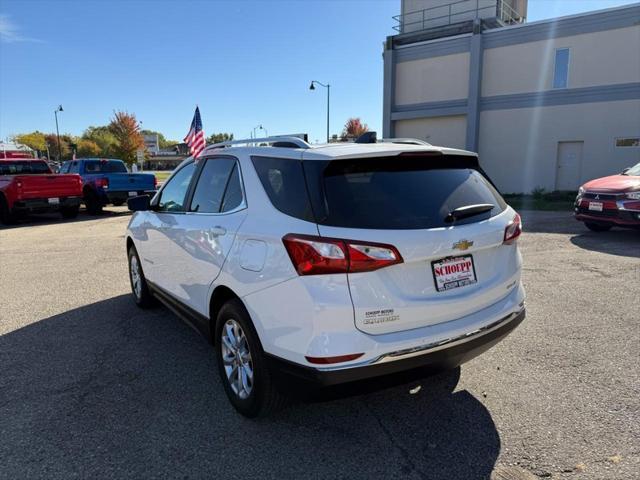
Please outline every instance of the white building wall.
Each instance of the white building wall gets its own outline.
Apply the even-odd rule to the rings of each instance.
[[[461,99],[468,97],[469,75],[469,53],[456,54],[398,63],[396,67],[396,78],[395,105],[416,104],[428,102]]]
[[[482,112],[480,122],[480,163],[503,193],[531,192],[537,186],[553,192],[556,185],[558,142],[571,141],[584,141],[582,162],[578,177],[580,182],[620,172],[625,168],[640,162],[640,148],[614,146],[616,137],[640,136],[640,100],[626,100],[624,101],[588,103],[570,105],[488,111]]]
[[[466,116],[462,115],[450,116],[404,120],[397,121],[395,128],[395,136],[401,138],[414,138],[426,141],[435,145],[456,148],[464,148],[465,144],[466,128]]]
[[[570,48],[568,87],[573,88],[636,82],[640,81],[640,25],[637,26],[544,40],[488,49],[484,51],[482,87],[482,96],[489,96],[533,92],[551,89],[554,70],[555,48]]]

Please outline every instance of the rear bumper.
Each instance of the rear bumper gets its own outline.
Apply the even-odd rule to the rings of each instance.
[[[274,378],[282,385],[288,387],[293,383],[300,384],[310,387],[321,387],[341,384],[398,373],[420,368],[426,371],[435,372],[454,368],[470,360],[484,352],[499,342],[515,329],[525,318],[525,308],[522,309],[478,330],[434,344],[385,355],[360,366],[339,367],[319,369],[301,365],[267,354],[268,363]]]
[[[49,198],[41,198],[20,200],[13,203],[12,210],[17,213],[23,212],[28,213],[44,213],[46,212],[57,211],[61,208],[68,208],[79,207],[81,200],[81,196],[73,196],[71,197],[57,197],[59,202],[55,203],[51,202]]]
[[[105,205],[120,202],[124,203],[130,198],[140,195],[148,194],[149,195],[154,195],[156,191],[154,190],[145,190],[143,189],[139,190],[133,189],[132,190],[122,191],[102,191],[100,197],[102,201]],[[135,192],[135,195],[132,194]]]

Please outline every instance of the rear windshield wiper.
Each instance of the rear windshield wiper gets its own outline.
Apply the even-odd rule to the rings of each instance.
[[[470,205],[459,207],[451,211],[445,218],[445,222],[450,223],[460,219],[469,217],[490,211],[495,207],[493,204],[477,204],[473,205]]]

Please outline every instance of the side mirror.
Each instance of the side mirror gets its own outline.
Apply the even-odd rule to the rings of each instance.
[[[131,211],[146,211],[150,210],[150,199],[149,195],[141,195],[135,197],[129,198],[127,201],[128,209]]]

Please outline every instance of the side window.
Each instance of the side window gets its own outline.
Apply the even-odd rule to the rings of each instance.
[[[241,205],[243,198],[241,181],[239,173],[239,167],[236,162],[227,185],[225,194],[223,200],[221,211],[224,212],[228,212],[237,208]]]
[[[196,164],[192,162],[181,169],[170,179],[161,192],[158,204],[158,210],[168,212],[178,212],[183,211],[185,198],[188,190],[191,179],[195,171]]]
[[[293,217],[309,221],[315,221],[308,196],[302,162],[298,160],[253,156],[252,162],[266,193],[274,207],[281,212]]]
[[[570,48],[561,48],[555,50],[555,61],[553,83],[553,88],[556,89],[567,88],[568,86],[569,65],[570,59]]]
[[[71,163],[70,161],[69,169],[68,173],[79,173],[79,162],[77,161],[72,161]]]
[[[206,160],[196,186],[189,211],[201,213],[219,213],[221,210],[224,196],[230,180],[230,176],[235,167],[235,160],[230,158],[216,158]]]
[[[69,173],[69,170],[71,162],[64,162],[61,167],[60,169],[60,173],[64,174]]]

